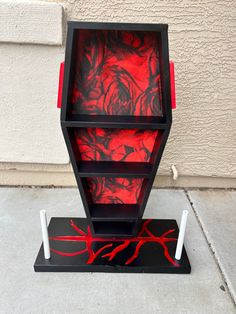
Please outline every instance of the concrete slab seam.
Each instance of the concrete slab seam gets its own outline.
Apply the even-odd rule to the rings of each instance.
[[[235,306],[236,306],[236,301],[235,301],[232,293],[228,285],[228,283],[225,275],[220,263],[217,253],[214,249],[201,222],[201,220],[195,208],[192,200],[190,195],[189,194],[187,189],[184,189],[184,192],[188,201],[189,201],[191,207],[193,211],[197,221],[201,229],[204,236],[209,247],[213,257],[216,263],[218,269],[221,275],[226,287],[226,291],[229,295],[231,299]]]

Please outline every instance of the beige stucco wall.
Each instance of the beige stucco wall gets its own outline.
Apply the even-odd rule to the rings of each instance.
[[[181,179],[173,185],[192,185],[236,187],[236,56],[236,2],[232,0],[195,1],[181,0],[162,1],[156,0],[149,1],[137,0],[122,1],[118,0],[106,1],[102,0],[64,1],[57,1],[65,8],[65,19],[71,20],[96,21],[159,23],[169,23],[169,38],[170,56],[175,62],[177,102],[177,110],[173,112],[173,125],[170,137],[161,164],[160,175],[171,176],[171,165],[176,164]],[[18,159],[16,164],[0,163],[0,184],[10,184],[14,178],[14,173],[18,172],[15,180],[21,184],[47,184],[66,185],[75,183],[69,166],[59,164],[55,165],[39,165],[19,163]],[[172,185],[173,181],[166,179],[160,181],[165,185]],[[13,169],[9,175],[9,167]],[[44,175],[48,172],[47,180]]]

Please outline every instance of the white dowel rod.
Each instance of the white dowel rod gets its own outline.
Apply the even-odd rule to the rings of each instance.
[[[47,221],[46,212],[45,210],[41,210],[40,213],[41,227],[42,231],[43,245],[44,251],[44,255],[45,259],[50,259],[50,252],[49,239],[48,232]]]
[[[179,234],[177,244],[175,255],[175,259],[180,260],[181,258],[183,246],[185,233],[187,220],[188,214],[188,210],[183,210],[181,221],[179,232]]]
[[[175,165],[172,165],[171,167],[173,175],[173,180],[175,180],[175,182],[178,178],[178,171]]]

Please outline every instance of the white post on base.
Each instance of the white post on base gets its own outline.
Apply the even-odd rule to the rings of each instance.
[[[49,241],[48,230],[47,223],[46,210],[41,210],[40,213],[41,226],[42,232],[43,243],[44,251],[44,258],[46,259],[50,259],[50,250]]]
[[[183,246],[185,233],[187,220],[188,214],[188,210],[183,210],[182,215],[181,222],[180,226],[178,239],[177,244],[175,255],[175,259],[178,260],[182,259],[181,258]]]

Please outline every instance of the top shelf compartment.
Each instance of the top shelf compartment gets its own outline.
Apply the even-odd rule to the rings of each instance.
[[[88,23],[75,22],[68,25],[68,31],[63,90],[61,122],[63,126],[86,127],[101,127],[159,129],[164,129],[171,124],[170,88],[167,31],[167,25],[136,24]]]

